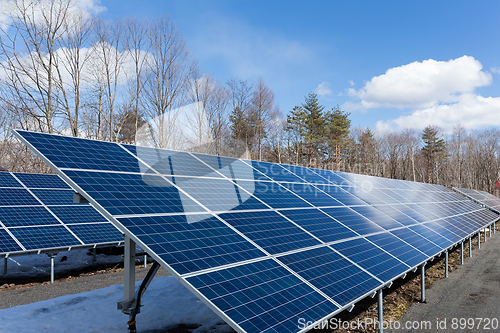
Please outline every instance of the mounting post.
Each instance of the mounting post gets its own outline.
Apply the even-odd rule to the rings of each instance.
[[[464,243],[462,240],[461,245],[461,265],[465,264],[464,263],[464,244],[462,243]]]
[[[50,282],[52,285],[54,282],[54,274],[55,268],[54,259],[56,255],[57,254],[49,254],[50,260],[50,271],[51,275]]]
[[[125,270],[124,271],[125,274],[124,279],[123,302],[124,306],[123,309],[129,308],[135,300],[135,242],[126,235],[125,236],[125,258],[123,258],[123,262]]]
[[[478,249],[480,249],[481,235],[481,231],[479,231],[478,234]]]
[[[423,303],[425,303],[426,302],[425,297],[425,264],[424,262],[421,266],[421,298],[420,302]]]
[[[377,293],[378,299],[378,313],[379,333],[383,333],[383,288],[380,288]]]
[[[445,252],[445,278],[448,278],[449,268],[449,256],[448,256],[449,254],[447,249]]]
[[[7,275],[7,268],[8,258],[6,255],[4,258],[4,262],[3,275]]]
[[[472,257],[472,238],[473,237],[469,236],[469,257]]]
[[[496,231],[496,222],[497,221],[493,222],[493,232],[495,235]]]
[[[491,239],[492,233],[492,228],[490,223],[489,228],[489,236]]]
[[[95,247],[93,249],[92,258],[92,262],[95,263],[96,261],[96,253],[97,251]]]
[[[144,257],[144,268],[148,267],[147,266],[147,254],[145,254]]]

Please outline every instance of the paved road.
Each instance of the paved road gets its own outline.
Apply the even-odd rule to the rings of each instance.
[[[449,274],[449,278],[437,281],[426,292],[427,303],[414,304],[405,316],[398,321],[402,325],[415,325],[412,329],[391,330],[394,332],[500,332],[500,233],[496,232],[492,238],[488,238],[486,243],[481,244],[481,249],[473,251],[473,258],[465,258],[465,264]],[[483,318],[482,322],[474,318]],[[427,324],[427,328],[422,328],[423,324]],[[439,319],[440,326],[436,325]]]
[[[57,282],[53,284],[46,284],[25,288],[0,292],[0,309],[9,308],[15,306],[32,303],[57,297],[65,295],[74,294],[93,290],[110,286],[115,284],[119,285],[124,283],[124,272],[115,272],[106,274],[98,274],[90,276],[86,276],[75,279]],[[146,275],[149,268],[140,268],[136,267],[136,281],[142,280]],[[163,276],[170,275],[164,268],[160,267],[155,276]]]

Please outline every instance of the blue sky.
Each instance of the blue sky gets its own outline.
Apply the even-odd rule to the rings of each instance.
[[[497,88],[500,77],[500,24],[498,19],[500,2],[494,1],[283,1],[154,1],[102,0],[101,4],[107,10],[100,14],[106,18],[129,16],[152,17],[162,14],[170,14],[199,64],[202,71],[209,72],[223,83],[236,76],[251,82],[261,76],[276,94],[276,100],[284,114],[303,101],[305,95],[314,90],[319,93],[321,102],[328,110],[337,105],[350,112],[353,126],[366,126],[380,130],[400,130],[410,127],[420,129],[429,124],[438,125],[449,131],[457,121],[470,130],[500,125],[500,93]]]

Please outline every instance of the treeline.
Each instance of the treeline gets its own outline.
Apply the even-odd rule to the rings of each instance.
[[[9,171],[48,172],[47,166],[13,138],[9,131],[14,128],[102,140],[138,144],[145,138],[155,146],[336,170],[393,178],[486,190],[491,192],[498,177],[500,149],[500,133],[497,129],[469,132],[457,124],[452,133],[445,135],[439,128],[430,126],[421,133],[411,129],[398,133],[375,133],[367,128],[352,128],[348,113],[337,106],[328,110],[320,104],[314,92],[309,93],[304,100],[284,116],[277,104],[273,90],[260,78],[254,82],[235,78],[223,83],[200,69],[194,56],[189,52],[185,41],[168,15],[152,19],[125,18],[108,21],[75,10],[75,1],[50,0],[42,2],[15,1],[10,23],[0,25],[0,165]],[[188,118],[180,112],[185,105],[191,105]]]

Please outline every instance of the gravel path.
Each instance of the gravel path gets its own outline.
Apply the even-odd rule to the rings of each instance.
[[[449,274],[449,278],[436,281],[429,290],[426,290],[426,303],[414,304],[409,310],[399,321],[402,328],[391,332],[491,332],[500,331],[500,236],[498,232],[488,239],[486,243],[481,243],[481,249],[474,249],[472,258],[465,258],[464,264]],[[409,325],[407,330],[405,325]]]
[[[75,294],[102,288],[117,284],[117,285],[124,284],[124,275],[123,271],[110,273],[91,275],[69,280],[61,281],[57,281],[53,284],[45,284],[13,290],[4,291],[0,292],[0,309],[8,308],[20,305],[32,303],[57,297],[71,294]],[[150,267],[144,268],[136,267],[136,281],[143,280]],[[163,276],[170,275],[164,268],[160,267],[155,276]]]

